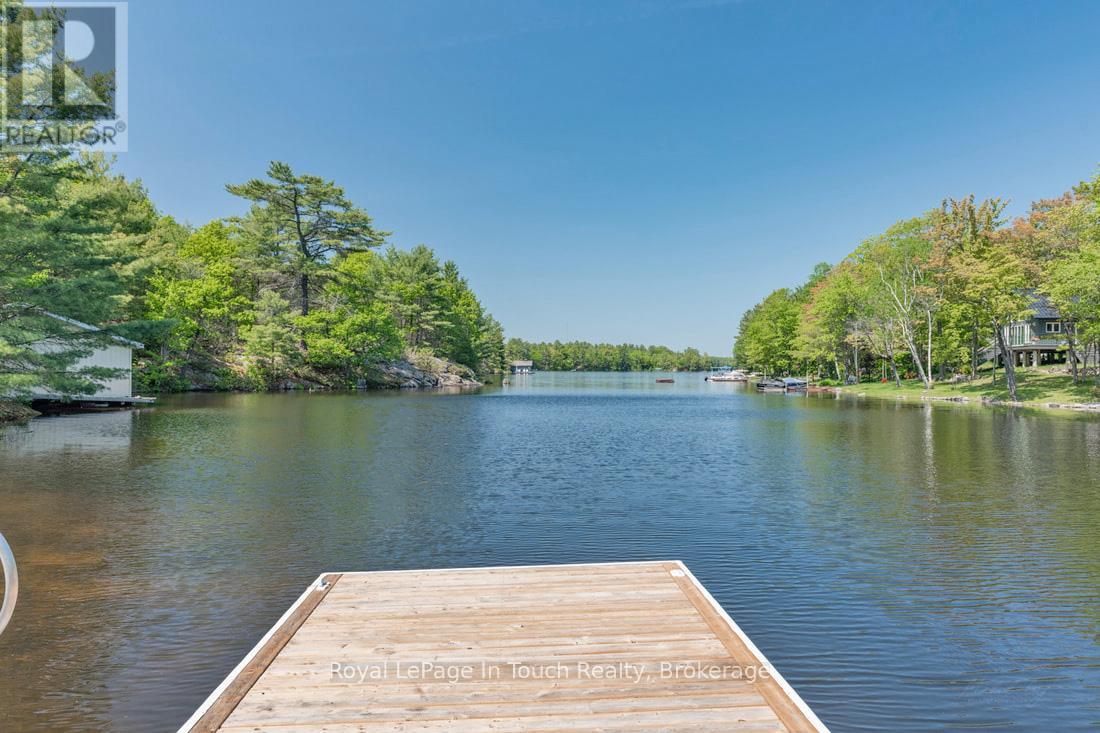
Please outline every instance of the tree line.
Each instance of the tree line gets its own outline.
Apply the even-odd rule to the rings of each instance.
[[[697,371],[730,363],[729,357],[712,357],[690,347],[679,352],[664,346],[649,346],[629,344],[595,344],[581,341],[561,342],[529,342],[514,337],[506,342],[505,353],[507,360],[531,360],[536,370],[553,371]]]
[[[159,212],[141,185],[114,173],[101,156],[55,151],[0,156],[0,394],[14,394],[44,387],[74,395],[93,393],[110,370],[77,366],[78,360],[113,337],[122,336],[145,342],[134,376],[144,389],[172,390],[198,383],[207,387],[267,389],[294,378],[342,388],[373,379],[378,363],[428,354],[451,360],[480,375],[500,371],[505,355],[501,325],[486,311],[453,262],[441,262],[426,245],[403,251],[387,244],[387,235],[330,180],[296,173],[285,163],[272,163],[265,177],[227,186],[227,190],[249,202],[249,212],[193,228]],[[55,314],[104,327],[100,332],[82,331],[49,315]]]
[[[865,241],[837,265],[818,264],[803,286],[775,290],[743,315],[733,348],[738,365],[774,374],[797,373],[844,381],[866,378],[876,362],[884,366],[895,383],[910,375],[929,389],[948,374],[976,378],[983,362],[994,352],[1007,353],[1005,326],[1030,316],[1037,296],[1044,296],[1058,310],[1070,368],[1075,384],[1092,369],[1100,383],[1100,195],[1100,175],[1056,199],[1036,201],[1026,215],[1008,222],[1003,199],[945,199],[940,206],[915,218],[903,220]],[[1004,380],[1011,399],[1015,400],[1017,381],[1013,359],[1005,359]]]

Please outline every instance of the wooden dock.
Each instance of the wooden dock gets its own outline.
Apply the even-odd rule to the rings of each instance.
[[[410,571],[329,573],[317,579],[181,729],[181,733],[272,731],[276,733],[408,731],[824,731],[828,730],[681,562],[656,562]]]

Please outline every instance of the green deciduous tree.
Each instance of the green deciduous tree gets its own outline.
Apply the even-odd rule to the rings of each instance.
[[[919,377],[927,389],[932,389],[932,352],[935,316],[940,306],[942,290],[933,276],[929,260],[932,249],[932,217],[923,217],[899,222],[882,234],[863,243],[856,251],[854,257],[858,266],[864,270],[864,280],[868,288],[866,304],[875,312],[868,314],[896,326],[907,348]]]
[[[975,327],[984,324],[992,328],[994,341],[1004,358],[1006,386],[1011,400],[1017,400],[1017,382],[1014,363],[1004,335],[1005,326],[1029,313],[1027,291],[1029,283],[1026,269],[1017,254],[1015,244],[1006,233],[997,234],[1003,222],[1002,216],[1006,203],[999,199],[988,199],[977,203],[973,195],[962,199],[946,199],[935,218],[935,250],[931,256],[944,291],[958,302],[964,303],[975,321]]]
[[[1083,243],[1073,257],[1061,258],[1050,264],[1046,273],[1044,289],[1060,313],[1069,342],[1074,381],[1080,380],[1076,362],[1078,353],[1088,354],[1094,352],[1100,342],[1100,242],[1090,242]],[[1100,384],[1100,367],[1095,373]],[[1086,356],[1085,365],[1087,370],[1088,364]]]
[[[784,287],[773,292],[746,314],[741,323],[734,350],[735,358],[739,365],[761,370],[766,374],[781,374],[790,372],[797,363],[795,347],[798,337],[801,304],[792,292]]]
[[[254,316],[252,299],[246,272],[243,268],[239,240],[231,238],[229,229],[222,222],[213,222],[192,233],[180,247],[174,258],[149,279],[146,295],[148,313],[151,317],[173,322],[173,328],[166,345],[176,352],[196,352],[201,357],[227,350],[236,339],[239,328],[252,322]]]
[[[853,264],[847,260],[840,263],[810,288],[802,312],[795,344],[795,354],[798,359],[817,367],[819,374],[822,368],[831,368],[837,380],[844,380],[847,372],[847,360],[851,345],[849,334],[853,323],[857,317],[861,300],[857,289],[858,285]]]
[[[297,319],[297,325],[303,334],[308,347],[310,363],[318,367],[343,372],[350,383],[366,364],[397,358],[402,352],[402,340],[388,309],[381,303],[376,302],[360,309],[341,308],[334,310],[318,310]]]
[[[1043,227],[1037,227],[1050,243],[1044,250],[1048,253],[1038,274],[1042,291],[1048,295],[1060,314],[1067,343],[1074,382],[1080,381],[1078,361],[1082,361],[1087,373],[1090,355],[1096,353],[1096,379],[1100,384],[1100,175],[1079,185],[1073,197],[1068,195],[1060,200],[1061,205],[1047,209]]]

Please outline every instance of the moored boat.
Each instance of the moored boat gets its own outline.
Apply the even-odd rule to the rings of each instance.
[[[806,391],[807,387],[807,383],[805,380],[792,377],[781,377],[783,378],[765,379],[761,379],[756,384],[757,391],[776,392],[801,391]]]
[[[729,370],[711,374],[705,377],[705,381],[718,382],[743,382],[748,380],[748,377],[745,373],[738,370]]]
[[[756,384],[756,390],[764,392],[782,392],[786,391],[786,386],[783,381],[776,379],[761,379]]]
[[[674,379],[672,378],[657,378],[656,381],[658,383],[674,383]]]

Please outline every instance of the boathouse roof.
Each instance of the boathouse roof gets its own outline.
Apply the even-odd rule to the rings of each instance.
[[[81,321],[48,311],[42,310],[43,314],[72,326],[78,329],[90,332],[102,332],[104,329]],[[109,337],[116,342],[135,348],[144,348],[144,344],[115,334],[108,333]]]

